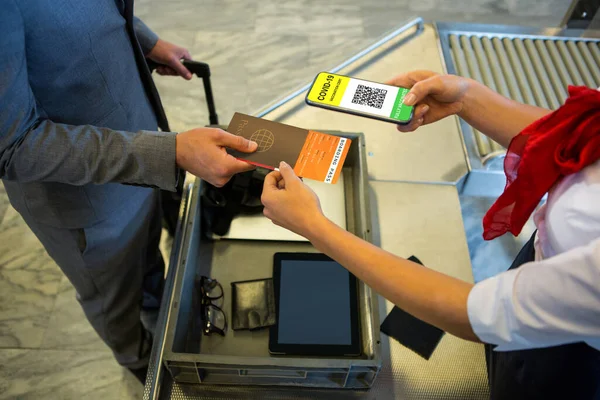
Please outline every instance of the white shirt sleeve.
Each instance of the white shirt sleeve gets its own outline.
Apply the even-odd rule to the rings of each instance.
[[[579,247],[541,261],[531,262],[481,282],[474,286],[468,297],[468,317],[475,333],[483,342],[497,345],[496,350],[503,351],[538,348],[583,341],[600,350],[600,238],[585,246]]]

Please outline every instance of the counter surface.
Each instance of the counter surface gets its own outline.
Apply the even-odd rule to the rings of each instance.
[[[458,194],[455,186],[388,182],[371,182],[371,200],[374,243],[394,254],[407,258],[414,254],[428,267],[466,281],[472,282],[471,265],[462,220]],[[430,359],[426,360],[382,333],[383,367],[368,397],[374,399],[423,399],[444,398],[467,399],[489,399],[484,350],[483,345],[470,342],[445,334]],[[380,314],[382,321],[394,305],[381,297],[380,302]]]
[[[370,177],[371,203],[374,243],[401,257],[417,256],[426,266],[470,282],[473,281],[471,266],[457,189],[455,183],[468,172],[464,146],[456,118],[450,118],[420,129],[418,133],[402,134],[391,124],[306,106],[303,93],[263,117],[311,129],[363,132],[366,138],[368,168]],[[489,398],[483,345],[467,342],[446,334],[429,360],[425,360],[385,335],[381,336],[383,360],[382,369],[371,390],[361,392],[274,388],[218,387],[203,386],[189,387],[173,384],[164,368],[155,376],[154,369],[160,365],[160,347],[155,346],[151,371],[156,381],[146,386],[145,398],[199,399],[214,398],[244,398],[269,399],[300,398],[429,399],[433,398],[484,399]],[[422,68],[444,73],[444,65],[439,50],[435,28],[426,25],[424,30],[409,40],[402,41],[406,34],[398,36],[373,52],[342,69],[339,73],[376,81],[382,81],[402,71]],[[392,308],[392,304],[380,298],[380,317],[382,321]]]

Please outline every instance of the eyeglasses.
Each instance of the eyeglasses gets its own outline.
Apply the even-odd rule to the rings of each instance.
[[[221,307],[216,304],[223,300],[224,294],[222,285],[217,281],[202,275],[196,282],[196,288],[197,292],[200,296],[200,310],[203,321],[203,331],[204,335],[211,335],[214,333],[224,337],[227,330],[227,322],[225,314]]]

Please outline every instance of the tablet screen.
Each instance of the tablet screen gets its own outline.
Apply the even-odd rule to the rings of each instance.
[[[306,260],[281,260],[281,268],[278,321],[278,342],[282,344],[315,345],[350,345],[352,341],[350,279],[350,273],[335,261]]]

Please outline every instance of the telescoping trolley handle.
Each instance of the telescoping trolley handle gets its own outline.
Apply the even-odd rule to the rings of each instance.
[[[214,101],[210,77],[210,68],[208,64],[203,62],[188,60],[182,60],[183,65],[192,73],[196,75],[203,80],[204,89],[209,112],[209,119],[210,125],[218,125],[218,115],[217,115]],[[158,67],[157,63],[147,60],[149,68],[152,71]]]

